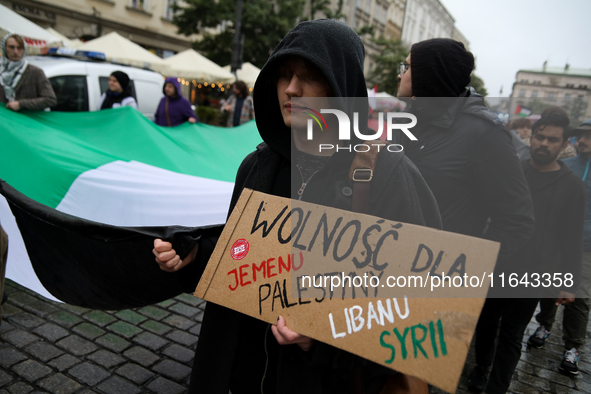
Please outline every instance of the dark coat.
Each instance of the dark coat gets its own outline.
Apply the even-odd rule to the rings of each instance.
[[[161,126],[176,126],[187,122],[191,117],[197,120],[197,116],[192,109],[189,100],[184,97],[181,92],[180,85],[177,78],[171,77],[167,77],[164,84],[171,83],[175,86],[177,92],[176,96],[171,98],[165,95],[161,100],[155,114],[154,122]],[[168,111],[167,108],[167,103],[168,105]]]
[[[439,116],[432,117],[417,115],[418,123],[412,131],[418,140],[412,141],[400,134],[395,141],[403,145],[406,154],[417,167],[435,196],[440,209],[444,230],[482,238],[489,217],[491,222],[484,237],[501,243],[500,257],[505,258],[514,252],[529,239],[534,229],[533,208],[529,191],[509,132],[485,106],[483,97],[468,89],[462,98],[439,98],[435,105],[446,108]]]
[[[54,91],[49,81],[42,70],[35,66],[28,64],[15,89],[15,100],[19,102],[21,109],[34,110],[42,110],[47,107],[51,107],[57,105],[57,99]],[[7,103],[3,87],[0,85],[0,102]]]
[[[587,192],[586,203],[585,220],[583,237],[583,252],[591,252],[591,173],[589,169],[591,166],[591,158],[587,158],[579,154],[579,155],[562,160],[575,174],[583,180]]]
[[[574,282],[573,287],[562,287],[563,290],[574,293],[581,273],[583,230],[586,194],[583,182],[567,165],[558,160],[561,169],[557,171],[541,172],[532,167],[529,160],[521,161],[525,176],[531,192],[536,220],[536,224],[534,234],[526,244],[510,259],[511,263],[505,268],[505,272],[517,272],[520,279],[526,271],[530,278],[532,273],[552,273],[560,273],[563,278],[566,273],[572,274]],[[545,296],[549,297],[556,296],[556,290],[552,289]],[[538,288],[543,289],[543,285]]]
[[[189,393],[227,394],[230,388],[233,394],[260,392],[262,385],[265,393],[346,393],[352,366],[363,368],[365,387],[374,389],[383,384],[385,377],[396,372],[322,343],[316,343],[311,352],[304,352],[297,345],[279,346],[270,331],[270,325],[247,316],[209,302],[206,309],[196,353]],[[367,97],[363,71],[364,47],[357,34],[344,24],[330,20],[302,22],[288,34],[275,50],[260,74],[255,86],[254,101],[257,113],[257,126],[264,142],[243,161],[238,172],[230,208],[232,210],[244,187],[287,198],[302,185],[302,179],[291,175],[291,131],[283,122],[277,101],[277,91],[272,78],[278,60],[291,55],[303,56],[321,70],[334,94],[344,97]],[[440,218],[435,200],[415,166],[402,153],[380,155],[376,167],[376,177],[370,198],[370,214],[394,220],[440,228]],[[351,196],[341,191],[352,184],[347,175],[355,154],[342,151],[333,155],[326,165],[311,179],[302,196],[303,200],[344,209],[351,209]],[[197,260],[182,270],[181,278],[199,277],[215,246],[216,238],[212,236],[200,239]],[[342,45],[343,41],[356,45]]]

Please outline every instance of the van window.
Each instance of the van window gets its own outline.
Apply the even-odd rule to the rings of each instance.
[[[89,111],[88,94],[86,76],[74,75],[66,75],[49,78],[50,83],[57,97],[57,105],[51,108],[52,111],[74,112]]]
[[[142,105],[143,109],[142,112],[146,111],[153,114],[155,112],[161,96],[163,95],[162,84],[147,80],[137,80],[137,92],[139,96],[143,99]],[[136,100],[139,107],[140,102]],[[156,98],[155,100],[150,98]]]
[[[100,77],[99,78],[99,82],[101,93],[101,95],[105,93],[109,88],[108,82],[110,77],[106,77],[102,76]],[[135,81],[131,80],[130,79],[129,86],[131,90],[131,94],[137,102],[137,98],[136,93],[134,82]]]

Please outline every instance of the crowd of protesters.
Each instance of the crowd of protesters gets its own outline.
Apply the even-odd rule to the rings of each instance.
[[[591,119],[572,129],[566,111],[556,107],[547,108],[535,123],[527,119],[515,119],[506,127],[486,106],[484,99],[469,87],[475,58],[461,43],[450,39],[431,39],[414,44],[399,73],[398,97],[410,103],[406,111],[416,115],[415,142],[400,132],[392,141],[404,147],[404,153],[375,167],[377,174],[386,173],[391,183],[373,189],[369,200],[381,202],[368,207],[368,213],[384,218],[497,241],[501,246],[495,270],[505,272],[569,272],[575,276],[575,287],[555,289],[555,293],[488,294],[475,331],[476,367],[468,374],[469,390],[491,394],[507,393],[520,357],[526,328],[540,304],[540,312],[534,316],[539,326],[527,341],[531,346],[542,347],[551,334],[558,306],[565,305],[563,327],[565,347],[560,369],[571,375],[578,374],[579,349],[585,344],[591,289]],[[228,115],[228,127],[238,126],[254,118],[264,143],[244,159],[237,175],[230,213],[244,187],[283,197],[294,197],[314,203],[358,212],[352,197],[333,194],[337,184],[354,186],[351,179],[341,176],[338,165],[348,170],[356,153],[330,150],[319,155],[306,137],[306,126],[292,118],[291,99],[302,97],[368,97],[363,72],[364,46],[356,32],[344,24],[330,19],[299,23],[275,49],[259,75],[251,98],[245,84],[238,80],[233,86],[233,95],[221,107]],[[429,392],[425,383],[291,331],[283,318],[271,325],[208,302],[196,352],[189,392],[246,393],[257,391],[289,393],[363,392],[368,393]],[[23,61],[25,46],[19,36],[4,37],[0,67],[0,98],[11,110],[42,109],[55,104],[55,96],[42,72]],[[170,242],[155,239],[153,252],[161,269],[170,272],[183,271],[189,293],[193,291],[213,251],[218,235],[199,238],[189,256],[179,256]],[[155,119],[156,124],[169,127],[198,121],[176,78],[166,78]],[[116,71],[109,78],[109,89],[101,98],[100,109],[128,106],[137,108],[126,73]],[[322,138],[338,141],[334,126]],[[292,177],[292,165],[298,168],[301,177]],[[299,375],[288,373],[297,367]]]
[[[3,37],[1,44],[0,69],[0,102],[5,103],[6,107],[14,111],[27,110],[42,110],[50,108],[57,104],[56,95],[48,79],[40,68],[28,63],[26,59],[27,46],[23,38],[16,34],[8,34]],[[163,96],[154,115],[154,122],[160,126],[170,127],[180,125],[186,122],[197,123],[198,118],[189,100],[182,95],[179,79],[175,77],[167,77],[163,85]],[[139,108],[133,90],[133,83],[128,74],[122,71],[113,71],[109,77],[107,90],[101,95],[96,110],[102,110],[123,107]],[[240,125],[254,119],[254,105],[247,86],[243,81],[236,80],[232,86],[232,93],[227,100],[222,101],[221,112],[227,115],[227,127],[232,127]],[[200,91],[200,99],[206,106],[209,102]]]

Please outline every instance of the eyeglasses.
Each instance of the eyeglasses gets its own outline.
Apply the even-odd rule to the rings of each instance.
[[[404,75],[406,71],[410,68],[410,64],[409,64],[405,62],[401,62],[399,66],[399,75]]]

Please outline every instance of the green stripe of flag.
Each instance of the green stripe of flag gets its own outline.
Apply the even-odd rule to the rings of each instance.
[[[129,161],[133,160],[179,173],[229,182],[233,182],[238,167],[243,158],[262,141],[253,121],[236,128],[223,128],[200,124],[193,125],[188,123],[172,128],[157,126],[135,110],[127,107],[103,111],[74,113],[48,112],[13,112],[0,105],[0,177],[22,193],[48,206],[55,208],[66,194],[73,181],[82,173],[116,160]]]

